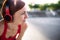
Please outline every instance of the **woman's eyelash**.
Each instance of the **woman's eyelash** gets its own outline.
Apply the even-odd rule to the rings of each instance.
[[[20,15],[24,15],[26,12],[25,11]]]
[[[22,13],[21,15],[25,14],[26,13]]]

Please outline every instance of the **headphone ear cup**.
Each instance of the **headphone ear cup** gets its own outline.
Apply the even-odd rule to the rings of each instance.
[[[10,15],[10,12],[8,4],[5,9],[6,14],[4,18],[6,21],[12,21],[12,15]]]
[[[7,21],[11,21],[11,17],[8,15],[7,15],[3,18]]]

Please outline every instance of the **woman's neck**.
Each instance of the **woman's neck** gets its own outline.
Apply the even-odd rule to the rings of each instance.
[[[11,22],[7,23],[8,25],[8,29],[16,29],[17,25],[18,27],[18,22]]]

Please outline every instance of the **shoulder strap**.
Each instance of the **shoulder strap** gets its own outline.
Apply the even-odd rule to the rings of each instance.
[[[8,27],[7,22],[4,21],[4,31],[2,35],[5,36],[7,31],[7,25]]]
[[[18,25],[18,32],[16,33],[20,33],[21,31],[21,25]]]
[[[15,38],[20,34],[21,30],[21,25],[18,25],[18,29],[16,35],[13,37]]]

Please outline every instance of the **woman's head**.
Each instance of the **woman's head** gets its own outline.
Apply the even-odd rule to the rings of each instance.
[[[23,7],[23,8],[16,12],[15,11],[14,18],[15,23],[17,20],[18,24],[20,21],[20,23],[24,23],[25,22],[27,17],[28,17],[26,10],[26,6]]]
[[[21,0],[5,0],[3,4],[3,7],[2,7],[2,15],[3,15],[4,20],[6,20],[8,22],[15,20],[17,19],[17,21],[20,19],[21,20],[20,18],[22,18],[22,16],[25,16],[26,17],[25,3],[22,1]],[[21,14],[20,16],[19,14]],[[19,17],[21,17],[19,18]],[[25,14],[24,13],[25,13]],[[24,15],[23,15],[24,14]],[[18,19],[17,18],[18,18]]]

